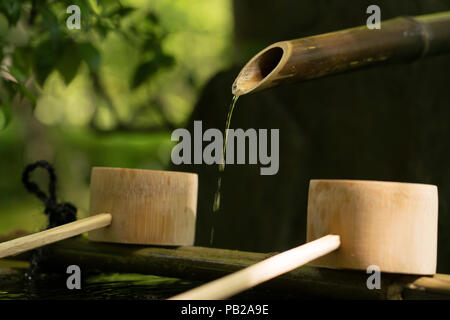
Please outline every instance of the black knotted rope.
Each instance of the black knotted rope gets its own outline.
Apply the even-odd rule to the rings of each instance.
[[[45,208],[44,212],[48,217],[48,224],[47,229],[52,228],[75,221],[77,209],[73,204],[66,202],[58,203],[56,197],[56,175],[53,166],[45,160],[41,160],[34,163],[27,165],[22,176],[22,181],[28,191],[36,195],[40,200],[44,202]],[[30,264],[30,271],[32,278],[36,273],[40,272],[41,266],[46,263],[48,256],[48,252],[47,247],[42,247],[33,251]],[[38,168],[42,168],[48,170],[49,178],[48,195],[40,189],[36,183],[30,181],[30,174]]]
[[[22,181],[28,191],[36,195],[39,199],[43,201],[45,206],[45,212],[48,216],[49,223],[47,228],[52,228],[64,224],[75,221],[77,209],[73,204],[67,202],[57,203],[55,191],[56,187],[56,175],[53,166],[45,160],[41,160],[27,166],[24,170],[22,177]],[[36,183],[30,181],[30,176],[33,171],[39,167],[47,170],[49,174],[49,179],[48,196],[40,189]]]

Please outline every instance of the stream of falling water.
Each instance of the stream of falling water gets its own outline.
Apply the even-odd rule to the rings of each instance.
[[[215,193],[213,205],[213,212],[211,232],[210,241],[210,245],[214,244],[213,243],[214,235],[215,217],[217,212],[220,208],[220,200],[221,190],[222,176],[225,169],[226,157],[226,150],[228,134],[228,128],[229,130],[232,115],[236,102],[240,96],[234,95],[231,102],[228,113],[226,122],[225,131],[225,135],[223,143],[223,154],[222,163],[219,164],[219,173],[217,185],[217,189]]]

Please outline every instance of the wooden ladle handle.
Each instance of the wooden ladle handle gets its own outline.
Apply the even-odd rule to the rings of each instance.
[[[112,220],[111,214],[107,213],[103,213],[96,215],[50,229],[8,241],[0,243],[0,258],[18,254],[33,249],[68,238],[81,234],[85,232],[101,228],[110,225]]]
[[[321,238],[281,253],[264,260],[244,269],[183,293],[170,298],[169,300],[208,300],[225,299],[280,275],[293,270],[307,263],[331,252],[339,248],[340,244],[340,237],[336,235],[328,235]]]

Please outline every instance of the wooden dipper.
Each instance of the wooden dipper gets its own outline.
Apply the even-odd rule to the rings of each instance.
[[[175,246],[186,245],[193,245],[195,234],[198,179],[197,175],[192,173],[131,169],[94,167],[91,174],[90,217],[10,241],[0,243],[0,258],[17,254],[89,231],[89,239],[96,241],[115,242],[132,244],[171,245]]]
[[[307,227],[307,239],[308,243],[276,255],[242,270],[176,296],[170,299],[224,299],[299,267],[309,262],[324,267],[365,270],[372,265],[378,266],[382,272],[424,275],[433,275],[436,271],[438,200],[437,187],[433,185],[391,182],[344,180],[311,180],[309,189]]]

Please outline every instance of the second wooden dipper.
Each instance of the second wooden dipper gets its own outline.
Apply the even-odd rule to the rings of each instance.
[[[365,270],[372,265],[378,266],[382,272],[424,275],[430,275],[436,272],[438,201],[437,187],[433,185],[391,182],[344,180],[311,180],[309,190],[307,230],[307,239],[308,243],[273,256],[242,270],[176,296],[170,299],[224,299],[311,262],[317,265],[334,268],[343,268]]]

